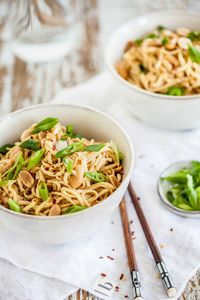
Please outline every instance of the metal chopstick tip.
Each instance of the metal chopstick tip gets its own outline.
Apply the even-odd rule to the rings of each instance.
[[[177,296],[177,292],[176,288],[172,287],[168,289],[167,288],[167,293],[170,298],[176,297]]]

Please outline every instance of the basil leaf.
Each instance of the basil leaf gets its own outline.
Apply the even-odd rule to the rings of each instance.
[[[53,118],[47,117],[49,118],[46,118],[37,124],[34,128],[32,132],[34,134],[38,133],[42,131],[47,131],[53,128],[58,122],[59,124],[59,120],[57,118]]]
[[[73,160],[69,158],[65,158],[64,156],[63,161],[63,162],[68,173],[71,174],[73,169]]]
[[[39,164],[45,152],[45,149],[41,149],[33,153],[28,162],[27,169],[30,170],[32,169]]]
[[[103,173],[99,172],[85,172],[84,175],[93,181],[98,182],[104,182],[108,179],[106,177]]]
[[[88,207],[84,206],[78,205],[75,205],[71,206],[63,212],[63,214],[67,214],[74,213],[84,210]]]
[[[174,96],[183,96],[185,91],[186,90],[182,87],[174,86],[172,86],[168,88],[167,95]]]
[[[192,31],[188,33],[187,37],[192,41],[200,41],[200,32],[198,31]]]
[[[15,200],[11,199],[9,199],[8,202],[8,204],[11,210],[12,210],[19,213],[23,211],[22,210],[20,206]]]
[[[189,44],[188,47],[188,49],[189,55],[192,61],[195,62],[200,63],[200,51],[195,47]]]
[[[84,144],[82,142],[78,142],[76,143],[70,144],[70,145],[60,151],[56,153],[56,157],[58,158],[62,158],[68,155],[70,155],[75,152],[83,151],[84,149]]]
[[[36,151],[40,149],[40,145],[38,141],[33,139],[28,139],[30,140],[27,140],[21,143],[20,146],[21,147],[26,149],[30,149],[31,150]]]
[[[101,150],[106,144],[92,144],[94,145],[90,145],[85,148],[84,151],[93,152],[97,152]]]
[[[10,149],[11,148],[15,146],[12,144],[5,144],[4,146],[0,147],[0,153],[2,154],[6,154]]]

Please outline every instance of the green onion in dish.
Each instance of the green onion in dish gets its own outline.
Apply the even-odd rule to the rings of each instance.
[[[169,41],[168,37],[164,37],[161,42],[163,46],[167,45]]]
[[[72,172],[74,163],[73,160],[67,157],[64,157],[63,160],[63,164],[64,164],[66,169],[69,174],[73,173]]]
[[[9,180],[15,180],[17,177],[19,173],[23,167],[24,165],[24,161],[23,157],[22,152],[20,152],[16,159],[16,161],[14,165],[9,169],[6,172],[3,176],[4,178],[6,175],[6,179]]]
[[[105,143],[103,144],[96,144],[88,145],[84,150],[84,151],[93,152],[97,152],[101,150],[106,144]]]
[[[166,29],[164,26],[160,25],[158,27],[157,25],[157,29],[160,33],[161,32]]]
[[[59,122],[60,121],[56,118],[53,118],[49,117],[47,118],[46,118],[37,124],[34,128],[32,132],[34,134],[38,133],[42,131],[47,131],[51,129],[56,126]]]
[[[0,147],[0,152],[1,154],[5,154],[13,147],[15,146],[12,144],[5,144],[4,146]]]
[[[138,47],[139,46],[143,43],[143,39],[137,39],[136,41],[135,39],[135,43]]]
[[[192,31],[190,32],[189,32],[187,36],[190,40],[195,42],[196,41],[200,41],[200,32],[198,31]]]
[[[6,186],[11,182],[13,181],[11,180],[0,180],[0,187],[2,187]]]
[[[15,200],[11,199],[9,199],[8,202],[8,204],[11,210],[16,212],[21,213],[22,211],[21,207],[20,206]]]
[[[191,58],[192,62],[200,63],[200,51],[195,47],[189,44],[188,46],[188,50],[190,58]]]
[[[40,145],[38,141],[33,139],[28,139],[30,140],[27,140],[21,143],[20,146],[22,148],[23,148],[31,150],[36,151],[40,149]]]
[[[174,86],[172,86],[168,88],[167,95],[174,96],[183,96],[185,91],[186,90],[182,87]]]
[[[77,138],[81,139],[83,137],[79,134],[76,134],[74,131],[74,129],[72,125],[70,124],[66,126],[66,132],[62,137],[63,140],[67,139],[69,137],[73,138]]]
[[[57,152],[56,157],[58,158],[62,158],[66,156],[71,155],[73,153],[83,151],[84,149],[85,148],[83,143],[81,142],[77,142],[72,144],[71,144],[65,148]]]
[[[45,152],[45,149],[41,149],[33,153],[29,160],[27,165],[27,169],[30,170],[32,169],[40,163]]]
[[[48,188],[45,182],[40,182],[38,188],[39,193],[40,197],[43,201],[47,201],[48,199],[49,194],[48,189]]]
[[[166,194],[168,201],[174,206],[180,208],[184,210],[195,211],[200,211],[200,162],[192,161],[190,166],[186,168],[182,168],[182,169],[174,173],[162,178],[162,180],[168,181],[170,183],[169,188]]]
[[[69,214],[74,213],[87,209],[87,207],[85,206],[77,205],[73,205],[71,206],[62,213],[65,214]]]
[[[103,173],[99,172],[85,172],[84,175],[91,180],[95,182],[105,182],[107,179],[105,175]]]
[[[158,34],[157,36],[155,33],[152,33],[148,34],[145,38],[151,39],[158,38]]]

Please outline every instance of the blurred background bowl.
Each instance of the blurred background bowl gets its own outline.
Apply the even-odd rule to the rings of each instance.
[[[116,191],[103,201],[96,205],[84,211],[72,214],[52,217],[34,216],[16,213],[0,205],[0,215],[1,223],[11,230],[28,238],[37,241],[53,243],[63,243],[81,239],[95,233],[110,216],[113,211],[119,204],[125,192],[131,176],[134,162],[134,157],[131,140],[120,124],[109,116],[96,110],[80,106],[60,104],[50,104],[46,105],[39,105],[19,110],[0,119],[0,127],[1,145],[17,141],[24,129],[46,117],[57,117],[63,124],[72,124],[81,135],[89,138],[93,138],[100,141],[108,141],[112,140],[118,145],[120,150],[124,155],[124,176],[121,184]]]
[[[106,64],[114,79],[116,79],[121,89],[122,94],[129,104],[129,108],[132,114],[139,119],[151,125],[166,129],[179,130],[190,130],[200,127],[200,95],[182,96],[178,97],[158,94],[142,89],[122,78],[117,72],[114,65],[120,60],[124,51],[127,41],[138,39],[150,32],[158,26],[161,25],[172,30],[179,28],[188,28],[192,30],[200,30],[200,15],[192,12],[178,11],[156,11],[158,12],[148,13],[135,18],[122,26],[112,35],[106,49]]]

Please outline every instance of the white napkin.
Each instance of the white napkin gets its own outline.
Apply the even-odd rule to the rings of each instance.
[[[162,170],[170,163],[177,160],[192,159],[199,159],[199,149],[200,131],[188,132],[179,132],[165,131],[152,128],[132,118],[129,113],[118,87],[112,80],[109,74],[105,73],[77,87],[65,90],[56,97],[53,101],[86,105],[98,108],[112,114],[128,131],[132,139],[135,150],[135,168],[132,180],[136,191],[141,198],[141,202],[157,242],[161,249],[163,257],[170,272],[179,294],[186,282],[196,270],[200,261],[200,239],[198,227],[199,221],[195,219],[188,219],[177,216],[168,211],[160,202],[156,189],[157,178]],[[108,299],[123,299],[128,294],[130,299],[132,294],[128,271],[126,255],[119,212],[117,209],[112,218],[105,223],[95,236],[75,244],[56,246],[49,246],[31,242],[16,236],[1,225],[0,230],[1,245],[0,250],[0,257],[8,260],[16,266],[36,273],[27,272],[22,274],[22,270],[13,266],[3,268],[4,263],[0,260],[0,279],[5,281],[5,274],[19,278],[19,272],[21,272],[21,285],[26,286],[22,283],[29,275],[35,284],[29,286],[23,299],[31,299],[35,298],[43,300],[49,299],[56,300],[64,299],[65,296],[75,291],[78,287],[87,290],[104,299],[108,298],[96,292],[98,283],[108,281],[119,288],[114,290]],[[145,299],[163,300],[168,299],[161,283],[157,276],[157,271],[143,233],[128,195],[126,196],[130,220],[133,220],[132,229],[135,233],[134,241],[143,287]],[[3,282],[0,286],[0,294],[6,299],[5,287],[7,283]],[[20,295],[21,291],[19,286],[14,285],[15,295]],[[47,276],[39,278],[35,273]],[[125,274],[123,280],[119,280],[121,274]],[[9,300],[18,299],[13,296]],[[1,275],[4,268],[6,273]],[[12,290],[10,284],[8,290]],[[38,297],[29,296],[33,295]]]

